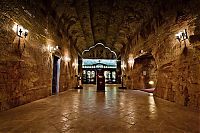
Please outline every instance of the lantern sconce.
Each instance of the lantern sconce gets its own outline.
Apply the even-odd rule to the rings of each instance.
[[[144,52],[144,50],[140,50],[140,54],[143,54]]]
[[[49,45],[48,46],[47,48],[50,53],[54,53],[60,49],[60,47],[58,46],[54,47]]]
[[[20,38],[24,38],[22,37],[27,38],[28,34],[28,30],[26,29],[22,26],[16,23],[14,23],[14,25],[12,29],[17,35],[19,38],[19,39],[18,47],[20,47]],[[24,49],[25,47],[25,41],[24,43]]]
[[[13,27],[13,31],[16,32],[17,36],[21,37],[22,39],[23,35],[25,39],[28,35],[28,30],[26,29],[22,26],[16,23],[15,23]]]
[[[63,60],[66,62],[70,62],[71,60],[72,59],[68,56],[64,56]]]
[[[125,70],[126,66],[126,64],[122,64],[121,66],[122,70]]]
[[[129,57],[128,62],[128,64],[131,66],[129,67],[133,67],[135,62],[135,59],[133,57]]]
[[[179,33],[175,35],[177,40],[181,43],[181,41],[184,41],[184,44],[186,48],[186,44],[185,40],[189,39],[188,38],[187,30],[186,29],[182,32],[179,32]],[[181,48],[181,45],[180,46]]]
[[[125,62],[123,60],[121,63],[121,69],[124,70],[125,70],[126,66]]]

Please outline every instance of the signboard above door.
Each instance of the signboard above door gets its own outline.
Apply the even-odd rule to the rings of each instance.
[[[117,68],[117,60],[111,59],[83,59],[82,62],[82,67],[85,68]]]

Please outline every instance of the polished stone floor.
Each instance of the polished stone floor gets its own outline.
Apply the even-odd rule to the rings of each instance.
[[[0,113],[0,133],[200,133],[200,112],[196,112],[182,106],[158,98],[154,98],[152,95],[142,91],[124,90],[118,90],[116,85],[110,85],[106,87],[106,92],[96,92],[94,85],[86,85],[83,90],[70,90],[55,96],[53,96],[43,99]]]

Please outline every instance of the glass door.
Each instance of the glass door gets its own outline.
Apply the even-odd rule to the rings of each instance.
[[[83,83],[90,84],[96,84],[96,74],[95,70],[83,70]]]
[[[116,83],[116,71],[108,70],[106,71],[104,71],[105,81],[107,83],[112,83],[110,84],[115,83]]]

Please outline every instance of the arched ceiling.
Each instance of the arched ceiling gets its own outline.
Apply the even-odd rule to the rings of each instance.
[[[129,44],[131,37],[135,35],[137,31],[145,21],[149,20],[153,15],[153,11],[152,6],[154,0],[94,0],[50,0],[52,1],[43,0],[44,3],[48,2],[49,3],[48,7],[49,13],[55,17],[63,28],[62,32],[67,36],[72,39],[76,48],[80,53],[86,49],[98,43],[102,43],[109,48],[117,53],[119,57],[121,50],[124,46]]]

